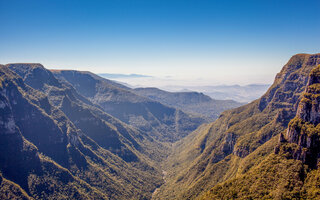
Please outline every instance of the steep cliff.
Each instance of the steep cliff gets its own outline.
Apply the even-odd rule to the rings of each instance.
[[[281,132],[287,128],[289,122],[295,115],[302,92],[305,90],[311,70],[320,63],[320,54],[299,54],[292,57],[277,75],[273,84],[265,94],[261,98],[246,105],[238,108],[223,112],[216,121],[206,126],[203,126],[176,144],[174,153],[168,160],[168,174],[166,183],[160,189],[156,196],[156,199],[192,199],[204,193],[219,182],[223,182],[245,173],[261,163],[265,157],[273,153],[276,142],[271,143]]]
[[[310,76],[307,87],[303,95],[298,108],[297,113],[295,118],[290,121],[288,128],[285,134],[281,133],[280,138],[280,146],[276,148],[275,152],[277,153],[281,152],[282,153],[287,152],[287,157],[295,159],[300,160],[305,164],[312,168],[317,168],[320,156],[320,145],[319,141],[320,131],[320,111],[320,65],[311,71]]]
[[[18,77],[7,68],[1,65],[0,70],[1,77],[0,84],[1,134],[0,169],[5,180],[9,180],[9,183],[13,182],[19,185],[23,190],[18,197],[23,199],[25,191],[29,195],[36,198],[53,198],[57,195],[60,194],[69,193],[71,197],[78,197],[83,200],[88,196],[104,198],[103,194],[97,192],[87,184],[72,176],[68,170],[61,165],[68,166],[68,153],[67,144],[74,145],[77,141],[72,124],[62,124],[60,127],[56,126],[54,120],[49,116],[38,105],[46,100],[44,95],[23,84],[22,79]],[[50,156],[55,159],[60,163],[60,165],[50,159],[46,156]],[[1,196],[7,195],[7,191],[1,190]],[[55,195],[49,187],[56,188]],[[79,191],[81,187],[86,188],[86,192]],[[68,133],[62,130],[69,129]],[[73,186],[68,184],[75,184]],[[38,148],[34,144],[39,146]]]
[[[82,96],[71,86],[57,80],[50,71],[46,69],[40,64],[9,64],[5,65],[20,75],[26,83],[45,93],[48,97],[50,103],[59,108],[72,121],[75,126],[92,139],[96,141],[100,146],[111,151],[119,156],[127,162],[134,161],[138,161],[138,155],[135,154],[143,153],[148,154],[147,157],[152,157],[147,151],[141,152],[143,148],[145,150],[154,146],[161,145],[150,141],[152,139],[146,134],[127,125],[119,120],[104,112],[101,107],[94,104],[89,100]],[[47,78],[43,80],[42,75]],[[33,83],[38,83],[35,87]]]
[[[75,126],[58,106],[54,106],[48,95],[40,91],[44,88],[58,87],[60,83],[43,80],[41,84],[36,84],[37,90],[27,85],[24,81],[32,83],[32,76],[37,77],[35,74],[24,80],[6,66],[0,66],[0,73],[0,151],[0,170],[4,181],[3,186],[12,188],[9,190],[0,190],[0,196],[11,196],[19,193],[21,198],[50,199],[143,199],[150,198],[152,192],[162,181],[159,173],[145,161],[139,152],[127,143],[122,143],[140,159],[128,162],[107,149],[100,146],[96,142]],[[30,71],[44,72],[41,66],[32,66]],[[111,133],[106,131],[105,135]],[[62,92],[62,96],[66,95]]]
[[[278,143],[273,152],[269,153],[261,162],[250,169],[245,173],[235,178],[217,185],[204,195],[201,199],[229,199],[233,198],[240,199],[320,199],[320,187],[318,163],[320,152],[319,136],[320,132],[319,126],[320,118],[319,107],[320,81],[320,64],[311,70],[305,90],[301,96],[296,115],[289,123],[287,130],[281,132],[279,136],[275,137],[261,148],[271,147]]]

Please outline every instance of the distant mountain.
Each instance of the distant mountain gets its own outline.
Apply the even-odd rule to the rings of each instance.
[[[155,88],[137,88],[132,91],[138,94],[160,102],[166,105],[174,107],[192,113],[198,114],[207,117],[208,121],[212,121],[216,120],[222,111],[237,107],[243,104],[230,100],[216,100],[212,99],[208,96],[202,93],[194,92],[169,92]]]
[[[114,81],[118,82],[131,88],[139,88],[150,87],[150,86],[159,88],[166,91],[175,92],[199,92],[209,96],[214,99],[219,100],[232,100],[244,103],[250,102],[258,98],[265,93],[270,86],[270,84],[252,84],[240,86],[241,85],[219,85],[195,86],[189,85],[185,83],[187,85],[181,85],[181,83],[176,85],[174,84],[176,83],[172,77],[155,77],[143,75],[133,74],[129,75],[121,74],[96,74],[104,78],[111,79]],[[165,85],[166,82],[169,85]]]
[[[111,79],[126,78],[141,78],[152,77],[152,76],[137,74],[119,74],[103,73],[99,73],[101,74],[96,74],[104,78]]]
[[[312,167],[303,167],[303,162],[308,164],[309,154],[313,155],[318,142],[317,136],[311,133],[313,130],[318,134],[315,124],[306,126],[318,117],[319,112],[316,105],[312,102],[317,100],[318,85],[313,85],[308,89],[307,87],[311,70],[320,64],[320,54],[299,54],[292,57],[289,61],[277,75],[273,84],[262,97],[244,106],[223,112],[214,123],[204,125],[175,144],[173,152],[165,164],[167,173],[165,184],[160,187],[153,199],[193,199],[197,198],[212,199],[304,199],[305,191],[309,199],[319,199],[319,187],[318,182],[313,182],[318,176],[318,171],[311,171],[317,156],[313,156]],[[285,152],[280,155],[274,155],[274,149],[278,146],[279,135],[288,127],[296,127],[282,139],[284,148],[280,148],[279,152]],[[303,120],[291,122],[300,106],[307,109],[301,116]],[[302,94],[306,89],[313,92],[306,98],[302,98],[302,102],[309,103],[298,106]],[[305,180],[307,192],[301,188]],[[297,158],[296,162],[289,158]]]
[[[270,86],[269,84],[249,84],[251,85],[246,85],[242,86],[238,85],[228,85],[206,86],[166,86],[161,88],[171,91],[196,91],[201,92],[209,96],[214,99],[225,100],[232,100],[240,102],[247,103],[252,101],[258,98],[265,93]]]
[[[206,88],[206,94],[207,94],[213,98],[220,99],[232,99],[241,102],[250,102],[258,98],[264,93],[265,93],[270,86],[269,84],[250,84],[252,85],[239,86],[241,85],[222,86],[224,85],[219,86],[215,86],[209,87]]]
[[[172,142],[182,138],[194,130],[206,120],[201,117],[188,114],[182,111],[162,104],[158,102],[145,97],[140,96],[131,91],[131,89],[124,86],[119,86],[118,84],[89,72],[83,72],[68,70],[63,70],[61,71],[53,71],[54,75],[62,81],[64,81],[72,85],[79,93],[87,98],[95,104],[100,106],[104,111],[121,120],[143,131],[148,132],[149,135],[160,141]]]

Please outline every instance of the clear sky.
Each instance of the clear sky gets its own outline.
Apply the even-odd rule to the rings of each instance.
[[[97,73],[132,73],[181,79],[205,80],[203,84],[218,83],[271,83],[275,75],[292,55],[298,53],[320,53],[320,0],[314,0],[211,0],[107,0],[103,1],[93,0],[88,1],[78,0],[0,0],[0,63],[23,62],[40,62],[48,68],[57,68],[87,70]]]

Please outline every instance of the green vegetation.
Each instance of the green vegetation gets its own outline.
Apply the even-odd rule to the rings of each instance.
[[[306,122],[302,119],[298,117],[296,117],[290,121],[289,126],[291,128],[296,131],[300,133],[300,135],[307,135],[308,137],[312,137],[314,135],[320,135],[320,126],[319,124],[315,126],[315,125],[309,122]]]
[[[130,89],[87,72],[67,71],[49,71],[39,64],[11,64],[0,68],[0,198],[33,199],[197,199],[318,199],[320,195],[320,174],[317,164],[319,152],[320,118],[318,114],[319,103],[320,66],[316,67],[320,60],[320,55],[299,54],[292,57],[277,76],[272,86],[261,98],[248,104],[222,113],[216,121],[204,125],[205,118],[190,115],[177,107],[205,101],[206,97],[197,94],[195,98],[187,98],[192,102],[173,103],[177,108],[170,107],[170,101],[165,104],[138,95]]]
[[[0,90],[1,118],[0,146],[0,170],[4,178],[18,184],[27,195],[36,199],[148,199],[155,188],[162,183],[161,172],[155,164],[165,155],[165,147],[157,147],[161,145],[146,135],[132,128],[107,114],[70,88],[55,84],[55,81],[48,80],[42,84],[43,88],[34,89],[25,84],[23,80],[27,79],[32,83],[38,76],[25,77],[21,78],[6,67],[1,67],[0,72],[2,81]],[[37,65],[23,68],[31,73],[36,68],[38,72],[45,69],[41,66]],[[61,106],[65,98],[71,99],[74,105]],[[90,118],[101,129],[91,129],[95,132],[89,132],[87,128],[93,127]],[[6,196],[14,195],[18,189],[13,189],[13,193],[7,190],[0,194]],[[102,131],[93,140],[87,135]],[[105,143],[111,139],[119,143]],[[158,152],[155,148],[164,149]],[[25,193],[21,192],[20,197]]]
[[[305,171],[302,163],[294,160],[289,160],[277,155],[271,154],[258,165],[239,177],[231,179],[221,184],[218,184],[211,189],[208,193],[204,195],[201,199],[244,199],[300,199],[302,194],[301,194],[303,183],[301,179],[304,175]]]
[[[273,84],[267,92],[261,98],[246,105],[238,108],[223,112],[219,118],[214,122],[199,129],[177,143],[174,147],[174,153],[170,155],[167,163],[168,179],[164,185],[160,187],[155,199],[194,199],[203,195],[211,188],[220,183],[233,179],[246,173],[257,166],[273,153],[280,133],[286,129],[290,120],[295,116],[297,107],[299,102],[308,82],[309,73],[319,62],[319,55],[298,54],[292,57],[277,76]],[[315,59],[318,59],[318,62],[310,62]]]
[[[319,172],[317,161],[319,153],[319,120],[315,117],[319,112],[313,108],[319,106],[315,96],[319,90],[317,81],[320,76],[319,70],[320,64],[310,72],[308,84],[299,105],[296,116],[292,119],[288,125],[288,130],[281,133],[283,138],[275,149],[276,154],[270,152],[261,158],[259,162],[255,161],[250,168],[244,170],[245,173],[238,175],[231,179],[216,185],[209,191],[200,198],[203,199],[319,199],[320,195],[320,184],[318,180]],[[272,139],[268,142],[256,150],[260,151],[273,140],[273,147],[276,141]],[[310,106],[310,101],[313,104]]]

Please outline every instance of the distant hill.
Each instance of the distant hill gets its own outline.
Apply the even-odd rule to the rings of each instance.
[[[140,96],[131,91],[131,89],[119,84],[101,77],[89,72],[83,72],[68,70],[64,70],[60,71],[52,71],[57,78],[70,84],[82,95],[89,99],[90,101],[99,106],[106,112],[126,123],[131,125],[146,132],[151,136],[160,141],[167,142],[172,142],[182,138],[194,130],[206,120],[204,118],[186,113],[178,109],[164,105],[157,101],[152,100],[148,98]]]
[[[103,73],[99,73],[101,74],[96,74],[104,78],[109,79],[125,78],[139,78],[152,77],[152,76],[137,74],[119,74]]]
[[[137,88],[132,91],[138,94],[160,102],[166,105],[174,107],[192,113],[198,114],[206,117],[209,121],[213,121],[217,119],[222,111],[237,107],[242,105],[241,103],[230,100],[215,100],[206,95],[202,93],[194,92],[169,92],[155,88]]]
[[[104,78],[113,80],[129,87],[130,88],[140,88],[151,87],[160,88],[161,90],[173,92],[197,92],[202,93],[209,96],[214,99],[219,100],[232,100],[244,103],[248,103],[258,98],[265,93],[271,84],[260,84],[238,85],[215,85],[193,86],[188,84],[184,85],[179,84],[175,85],[175,80],[170,77],[161,77],[163,78],[136,74],[128,74],[130,75],[122,74],[103,74],[96,74]]]
[[[270,86],[269,84],[249,84],[251,85],[246,85],[242,86],[238,85],[228,85],[206,86],[165,86],[161,88],[171,91],[196,91],[201,92],[209,96],[214,99],[225,100],[232,100],[240,102],[247,103],[252,101],[258,98],[265,93]]]

